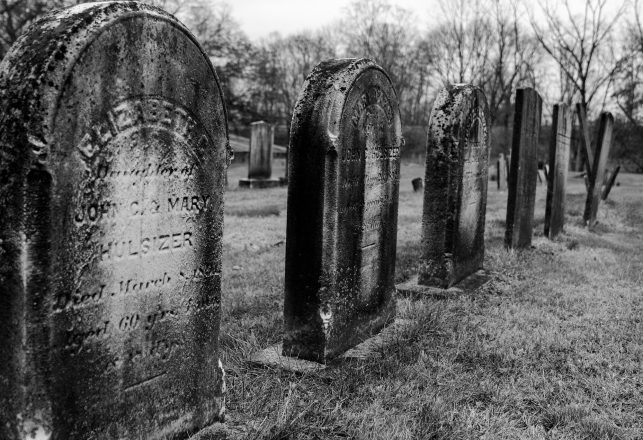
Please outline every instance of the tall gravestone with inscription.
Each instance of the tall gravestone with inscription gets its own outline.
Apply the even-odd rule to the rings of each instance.
[[[220,287],[223,185],[228,152],[226,113],[218,80],[208,57],[185,27],[160,9],[133,2],[104,2],[78,6],[52,14],[37,22],[12,48],[0,66],[0,96],[4,116],[0,124],[0,378],[0,439],[59,439],[172,438],[184,436],[224,417],[224,374],[219,358]]]
[[[530,246],[532,241],[534,212],[538,174],[538,144],[541,122],[542,100],[539,94],[532,88],[517,89],[515,107],[511,159],[508,182],[508,198],[506,219],[505,246],[509,248],[525,248]]]
[[[429,123],[426,160],[424,201],[422,225],[422,252],[418,277],[397,287],[400,294],[414,294],[433,293],[433,288],[448,288],[482,269],[484,257],[484,241],[489,155],[489,111],[485,96],[481,89],[465,84],[459,84],[442,89],[434,104]]]
[[[282,354],[323,363],[365,339],[393,321],[395,309],[394,290],[400,151],[403,142],[397,97],[387,73],[372,61],[365,59],[338,59],[320,63],[309,76],[294,111],[290,147],[285,287],[285,332]]]

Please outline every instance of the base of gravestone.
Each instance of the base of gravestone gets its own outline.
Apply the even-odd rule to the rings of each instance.
[[[315,362],[282,355],[282,344],[278,344],[265,349],[257,353],[250,358],[250,362],[255,365],[298,373],[313,373],[323,370],[329,366],[344,360],[357,359],[367,359],[378,353],[391,342],[399,339],[398,334],[404,329],[411,325],[413,321],[404,319],[396,319],[393,323],[385,328],[380,332],[349,350],[327,364],[322,364]]]
[[[480,270],[465,278],[453,286],[446,289],[443,288],[418,284],[418,277],[417,275],[406,282],[396,285],[396,292],[398,296],[419,299],[429,297],[437,299],[444,299],[451,298],[460,294],[476,290],[490,280],[492,276],[486,271]]]
[[[230,426],[231,424],[226,419],[226,423],[216,423],[200,430],[187,438],[186,440],[239,440],[246,437],[245,429],[237,426]],[[232,425],[237,425],[233,423]]]
[[[280,179],[272,179],[245,178],[239,180],[239,187],[243,188],[256,189],[261,189],[279,187],[283,185]]]

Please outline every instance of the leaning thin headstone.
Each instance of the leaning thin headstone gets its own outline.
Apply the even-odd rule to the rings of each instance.
[[[446,289],[475,274],[482,269],[484,257],[484,237],[488,176],[489,132],[489,112],[485,96],[481,89],[467,84],[458,84],[441,90],[435,102],[430,117],[427,145],[424,202],[422,226],[422,252],[418,278],[397,286],[399,294],[417,296],[434,293],[435,288]]]
[[[505,155],[501,152],[496,164],[497,174],[497,184],[498,190],[506,190],[507,186],[507,164]]]
[[[168,438],[183,437],[224,418],[224,374],[219,358],[220,285],[223,185],[228,156],[226,113],[219,82],[208,56],[185,27],[162,10],[134,2],[104,2],[82,5],[53,13],[40,20],[12,47],[0,66],[0,101],[4,110],[0,128],[0,415],[0,438],[8,440],[27,439]]]
[[[272,151],[274,140],[274,131],[272,125],[263,121],[251,122],[251,133],[249,149],[248,178],[242,179],[238,182],[240,187],[255,188],[267,188],[281,186],[281,180],[272,178]]]
[[[611,173],[610,177],[607,182],[603,190],[601,198],[602,200],[606,200],[608,197],[619,173],[620,172],[621,166],[617,166],[613,173]]]
[[[309,75],[294,111],[290,143],[290,159],[287,224],[283,355],[324,363],[369,337],[393,321],[395,312],[394,285],[400,157],[400,149],[403,143],[397,97],[389,77],[381,67],[366,59],[336,59],[320,63]]]
[[[509,173],[508,196],[505,241],[505,246],[511,248],[522,248],[531,246],[533,227],[534,208],[538,173],[538,164],[537,151],[541,120],[542,100],[538,93],[532,88],[517,89],[516,96],[511,162]]]
[[[580,148],[578,152],[580,160],[583,161],[579,163],[584,166],[588,176],[589,181],[593,180],[592,169],[593,171],[593,165],[595,161],[595,156],[591,146],[591,141],[588,121],[587,118],[586,106],[581,103],[576,103],[576,112],[579,120],[580,140]]]
[[[569,158],[570,144],[573,122],[573,116],[566,104],[555,104],[553,110],[553,122],[549,150],[549,169],[547,181],[547,189],[546,208],[544,230],[545,236],[552,239],[562,232],[564,227],[565,215],[566,184],[569,165]]]
[[[589,185],[584,214],[583,218],[588,227],[593,227],[596,223],[598,208],[600,202],[602,190],[602,184],[611,145],[612,134],[614,121],[612,114],[608,112],[603,112],[600,117],[599,128],[594,159],[589,180]]]

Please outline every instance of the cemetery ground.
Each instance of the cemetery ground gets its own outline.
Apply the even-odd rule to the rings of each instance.
[[[365,360],[340,360],[315,373],[300,374],[253,366],[246,361],[257,351],[281,342],[286,228],[287,189],[236,190],[237,181],[247,173],[247,166],[239,165],[229,169],[230,188],[226,192],[223,263],[221,347],[227,382],[227,424],[234,437],[268,439],[330,439],[334,438],[403,439],[643,439],[643,193],[643,175],[622,174],[608,201],[600,204],[598,227],[591,233],[581,224],[586,191],[582,180],[571,173],[568,185],[566,232],[553,242],[543,237],[546,185],[538,184],[533,249],[507,252],[504,240],[507,191],[497,191],[495,182],[489,182],[486,228],[485,268],[493,273],[492,280],[478,290],[444,299],[397,299],[398,318],[412,322],[397,332],[392,340]],[[423,165],[403,163],[400,187],[396,282],[406,281],[415,272],[420,252],[420,226],[423,193],[412,193],[410,179],[423,175]],[[283,169],[275,168],[272,175],[283,175]]]

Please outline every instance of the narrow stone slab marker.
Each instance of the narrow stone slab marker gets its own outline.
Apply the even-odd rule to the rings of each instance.
[[[263,121],[259,121],[251,123],[251,133],[249,150],[248,173],[248,178],[241,179],[239,183],[240,187],[257,188],[267,188],[279,186],[281,185],[280,179],[272,179],[272,149],[274,141],[274,131],[272,125]]]
[[[507,160],[504,154],[500,153],[496,164],[497,174],[497,186],[498,190],[507,190],[507,165],[506,167]]]
[[[162,10],[134,2],[105,2],[77,6],[42,18],[14,45],[0,66],[0,100],[5,110],[0,129],[0,370],[0,438],[10,440],[31,438],[75,440],[129,438],[173,438],[185,436],[224,418],[224,374],[219,358],[220,287],[223,186],[228,157],[226,113],[219,82],[209,59],[187,29]]]
[[[449,288],[482,268],[484,257],[484,238],[488,174],[489,136],[489,114],[486,99],[481,89],[465,84],[459,84],[443,89],[439,94],[434,104],[429,124],[427,147],[424,201],[422,227],[422,255],[417,279],[396,287],[401,294],[416,294],[415,290],[430,292],[425,287]]]
[[[549,171],[547,175],[547,193],[544,232],[551,240],[563,231],[565,216],[566,183],[568,173],[570,144],[573,122],[573,116],[566,104],[555,104],[553,111],[553,121],[549,152]]]
[[[610,174],[609,178],[603,189],[601,197],[601,200],[606,200],[608,197],[614,184],[619,173],[621,168],[621,166],[620,165],[615,168],[615,170]]]
[[[601,199],[602,191],[602,183],[604,180],[605,169],[609,155],[614,121],[612,114],[608,112],[601,113],[595,154],[590,176],[588,191],[583,218],[588,227],[593,227],[596,223],[598,208]]]
[[[318,65],[307,78],[302,95],[295,108],[290,141],[288,211],[287,224],[283,354],[324,363],[372,335],[394,319],[394,283],[400,160],[400,149],[403,143],[397,98],[388,75],[373,62],[365,59],[328,60]]]
[[[508,197],[506,223],[505,246],[511,248],[525,248],[531,245],[533,226],[534,208],[538,175],[538,163],[537,150],[541,121],[542,99],[534,89],[528,88],[517,89],[516,98],[511,159],[508,183]]]

